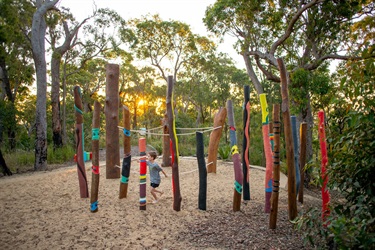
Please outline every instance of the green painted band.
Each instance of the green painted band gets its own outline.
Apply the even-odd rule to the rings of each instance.
[[[99,133],[100,135],[100,129],[98,128],[93,128],[92,131],[92,140],[99,140],[100,136]]]
[[[124,176],[122,176],[121,179],[121,183],[128,183],[129,178]]]
[[[242,192],[242,185],[240,184],[236,181],[235,181],[234,185],[237,192],[241,194]]]
[[[83,114],[83,111],[79,109],[75,104],[74,107],[75,109],[78,113]]]

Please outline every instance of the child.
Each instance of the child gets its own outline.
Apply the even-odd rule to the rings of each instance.
[[[163,193],[163,192],[156,189],[158,187],[159,187],[161,180],[159,171],[163,173],[166,178],[167,176],[167,175],[164,171],[155,161],[155,160],[157,156],[156,152],[149,152],[148,155],[147,165],[149,166],[150,179],[151,183],[151,193],[154,198],[153,204],[158,202],[158,199],[156,193],[158,193],[161,195],[158,197],[161,197]]]

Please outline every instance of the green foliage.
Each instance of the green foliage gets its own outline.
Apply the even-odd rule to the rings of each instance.
[[[48,151],[47,160],[48,164],[60,164],[65,162],[72,161],[76,152],[75,153],[75,148],[71,146],[64,146],[60,148],[58,148],[54,150],[52,146],[49,146]],[[90,150],[85,150],[88,151],[92,151]]]
[[[339,197],[333,196],[330,207],[331,212],[327,219],[327,228],[322,227],[322,222],[318,219],[321,215],[316,212],[309,212],[298,219],[297,224],[311,244],[317,245],[333,241],[336,246],[340,249],[369,249],[375,244],[375,186],[371,180],[375,171],[375,158],[374,154],[375,146],[375,138],[374,113],[364,114],[356,112],[351,112],[346,115],[344,127],[336,130],[331,126],[331,134],[329,134],[329,164],[328,168],[329,178],[329,189],[338,191]],[[317,241],[318,236],[321,240]]]
[[[230,155],[231,155],[231,149],[230,145],[226,144],[224,145],[219,146],[218,151],[218,153],[221,159],[224,160],[228,160]]]

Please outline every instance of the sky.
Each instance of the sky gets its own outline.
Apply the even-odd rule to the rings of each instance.
[[[126,20],[133,18],[138,18],[150,14],[159,14],[163,20],[175,20],[183,22],[190,25],[192,32],[200,35],[209,36],[210,34],[203,23],[202,19],[208,6],[214,4],[216,0],[94,0],[60,0],[56,7],[66,7],[70,9],[77,21],[81,21],[92,13],[94,8],[94,1],[98,9],[99,8],[107,8],[115,10]],[[224,43],[219,45],[218,50],[221,52],[227,53],[234,61],[237,67],[241,68],[245,68],[245,65],[241,56],[237,54],[233,47],[235,39],[229,36],[225,38]],[[217,42],[219,40],[212,38]]]

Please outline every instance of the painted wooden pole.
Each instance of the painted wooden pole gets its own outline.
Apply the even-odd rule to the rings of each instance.
[[[207,190],[207,172],[206,165],[204,157],[204,150],[203,133],[201,132],[196,132],[196,152],[198,164],[199,176],[199,187],[198,204],[198,208],[201,210],[206,210]]]
[[[94,107],[92,125],[92,177],[91,190],[90,207],[90,211],[93,212],[97,212],[98,210],[98,199],[99,181],[100,177],[99,164],[99,150],[100,128],[100,118],[101,104],[97,101],[94,102]]]
[[[207,172],[210,173],[216,173],[217,165],[217,157],[219,144],[223,129],[227,114],[227,110],[224,106],[224,108],[220,108],[218,112],[215,114],[214,119],[214,128],[218,128],[211,132],[210,137],[208,151],[208,156],[207,161],[209,165],[207,167]]]
[[[118,127],[119,119],[118,115],[119,103],[119,65],[115,64],[107,64],[106,69],[106,92],[105,107],[106,129],[106,179],[113,179],[120,178],[120,161],[119,144]]]
[[[273,104],[273,133],[274,137],[273,140],[274,144],[273,151],[273,190],[271,198],[271,207],[269,225],[269,229],[276,229],[277,220],[278,206],[279,195],[280,177],[280,133],[281,129],[280,114],[280,104]]]
[[[300,183],[300,179],[301,179],[300,175],[299,158],[299,147],[298,138],[297,121],[296,116],[291,116],[292,133],[293,137],[293,141],[294,157],[294,161],[296,172],[296,192],[299,193]]]
[[[81,90],[79,86],[74,86],[74,103],[76,123],[75,126],[76,127],[75,132],[76,145],[77,165],[78,178],[79,182],[80,196],[82,198],[88,198],[89,194],[86,173],[84,159],[84,141],[83,118],[83,107],[81,98],[82,98]]]
[[[290,116],[289,108],[288,83],[286,68],[282,59],[278,58],[277,60],[280,73],[281,85],[282,104],[281,109],[284,125],[284,130],[286,147],[286,151],[288,178],[288,214],[290,220],[294,220],[297,216],[297,204],[296,181],[294,161],[293,140],[292,136]]]
[[[232,159],[234,166],[234,173],[235,177],[234,186],[233,207],[233,211],[240,211],[241,203],[241,199],[243,184],[243,173],[241,167],[241,162],[240,155],[238,151],[237,143],[236,132],[232,102],[233,101],[229,100],[227,102],[228,118],[228,122],[229,128],[231,149]]]
[[[181,210],[181,203],[182,199],[180,191],[179,175],[179,171],[178,167],[179,159],[178,142],[176,134],[176,130],[174,117],[173,106],[173,93],[174,81],[173,76],[168,76],[168,83],[166,103],[167,109],[168,120],[169,128],[169,134],[171,139],[172,167],[172,178],[173,200],[173,208],[176,212]]]
[[[274,150],[274,135],[272,131],[273,131],[273,123],[271,122],[269,122],[269,130],[270,134],[269,132],[269,137],[271,148],[271,152],[275,151]]]
[[[270,213],[271,204],[272,186],[272,154],[270,141],[269,134],[269,114],[268,107],[266,99],[266,94],[259,94],[262,112],[262,124],[263,142],[266,161],[265,187],[265,213]]]
[[[162,163],[162,167],[170,167],[171,165],[171,161],[170,144],[170,140],[168,122],[168,116],[166,112],[162,123],[163,127],[163,154]]]
[[[142,137],[143,138],[139,138],[139,142],[140,162],[140,171],[139,169],[140,177],[140,210],[146,210],[146,176],[147,172],[146,153],[146,139]]]
[[[243,127],[244,135],[243,137],[242,158],[243,182],[243,200],[250,200],[250,164],[249,159],[250,137],[250,101],[249,103],[250,97],[250,88],[248,85],[244,86],[244,98],[243,121]]]
[[[308,123],[304,122],[300,124],[300,164],[301,184],[299,190],[298,197],[298,201],[301,203],[303,203],[303,199],[304,183],[304,174],[305,170],[304,169],[306,162],[306,154],[307,134],[307,124]]]
[[[123,127],[124,125],[123,132],[123,149],[124,155],[121,174],[119,197],[120,199],[128,197],[127,196],[128,184],[130,172],[131,164],[131,140],[130,123],[131,123],[129,107],[123,106]]]
[[[319,125],[319,137],[322,161],[321,162],[321,177],[323,181],[323,184],[321,189],[322,199],[322,218],[324,222],[326,220],[325,219],[330,213],[328,205],[330,201],[330,197],[329,192],[327,188],[328,181],[328,177],[326,168],[328,163],[327,149],[326,142],[324,116],[324,111],[319,111],[318,113]]]

